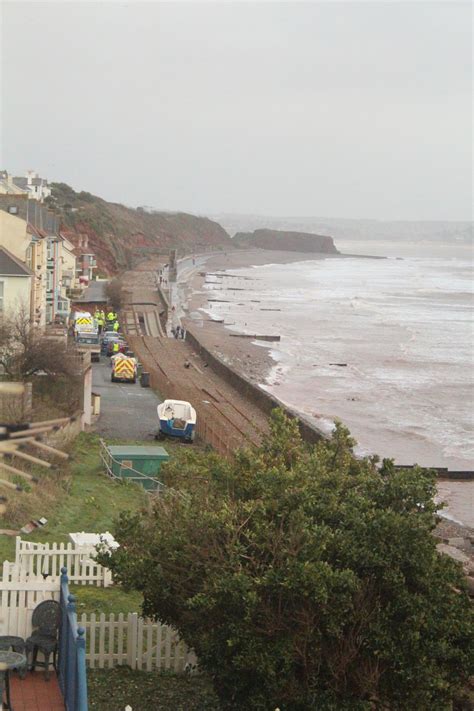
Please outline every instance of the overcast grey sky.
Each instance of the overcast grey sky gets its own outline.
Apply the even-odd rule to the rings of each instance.
[[[17,173],[32,167],[51,180],[60,180],[115,201],[202,213],[217,212],[407,219],[471,219],[471,59],[472,31],[470,2],[328,2],[298,3],[22,2],[3,2],[2,55],[1,166]]]

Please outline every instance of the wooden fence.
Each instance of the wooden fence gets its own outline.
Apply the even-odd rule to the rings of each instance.
[[[195,655],[178,636],[177,632],[170,627],[141,617],[137,613],[101,615],[92,615],[82,614],[78,622],[86,631],[86,663],[91,668],[109,668],[121,665],[127,665],[132,668],[146,671],[165,670],[182,673],[187,665],[193,666],[197,663]]]
[[[169,626],[140,617],[137,613],[101,615],[83,613],[77,621],[78,625],[86,630],[86,665],[92,668],[109,668],[125,664],[132,668],[146,671],[165,670],[182,673],[187,665],[196,666],[196,656],[178,636],[177,632]],[[25,639],[32,634],[32,612],[41,601],[52,599],[60,601],[60,578],[47,578],[31,576],[26,570],[20,571],[16,565],[5,561],[3,565],[3,577],[0,583],[0,635],[19,636]]]
[[[15,565],[19,571],[25,571],[27,575],[35,577],[47,577],[59,582],[61,575],[61,567],[67,567],[69,582],[83,585],[90,584],[106,587],[112,584],[112,577],[110,571],[93,560],[96,552],[94,547],[79,547],[71,543],[51,543],[36,543],[22,540],[16,536]]]
[[[3,576],[0,582],[0,635],[19,636],[25,639],[31,634],[32,628],[31,620],[34,608],[42,601],[53,599],[59,601],[59,595],[60,591],[59,580],[30,578],[26,571],[20,572],[15,565],[5,561],[3,565]]]

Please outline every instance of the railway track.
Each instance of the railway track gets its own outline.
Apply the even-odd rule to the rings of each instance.
[[[134,336],[165,337],[161,323],[159,313],[156,309],[146,310],[142,307],[131,304],[127,309],[122,311],[122,317],[127,333]]]
[[[146,371],[150,372],[151,385],[165,397],[190,401],[197,411],[197,432],[202,440],[211,444],[217,450],[226,455],[247,444],[259,444],[264,433],[268,432],[268,419],[257,406],[251,403],[223,378],[209,368],[203,358],[193,350],[188,342],[166,337],[161,320],[163,306],[157,293],[155,276],[149,267],[148,271],[128,272],[126,279],[133,287],[126,289],[128,303],[122,308],[121,317],[130,345]]]
[[[131,336],[130,340],[132,348],[151,375],[152,384],[165,396],[190,401],[196,409],[198,418],[198,434],[221,452],[227,454],[247,444],[259,444],[263,433],[268,431],[267,419],[257,407],[252,405],[231,386],[209,369],[199,356],[193,352],[188,343],[165,337],[153,337],[141,333]]]

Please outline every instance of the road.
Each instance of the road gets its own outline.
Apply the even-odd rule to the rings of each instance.
[[[161,401],[153,390],[149,388],[142,388],[140,384],[112,383],[110,379],[111,375],[109,358],[101,355],[101,363],[93,363],[93,392],[101,395],[101,410],[100,415],[95,425],[95,429],[100,435],[117,439],[138,440],[152,441],[157,431],[158,423],[156,408]]]

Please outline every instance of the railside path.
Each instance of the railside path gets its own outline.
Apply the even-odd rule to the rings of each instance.
[[[93,392],[101,396],[101,409],[99,417],[95,425],[95,430],[104,437],[131,440],[152,440],[158,429],[157,406],[161,401],[155,392],[149,388],[141,388],[140,384],[116,383],[111,383],[111,371],[109,359],[105,356],[101,356],[101,363],[93,363]]]

